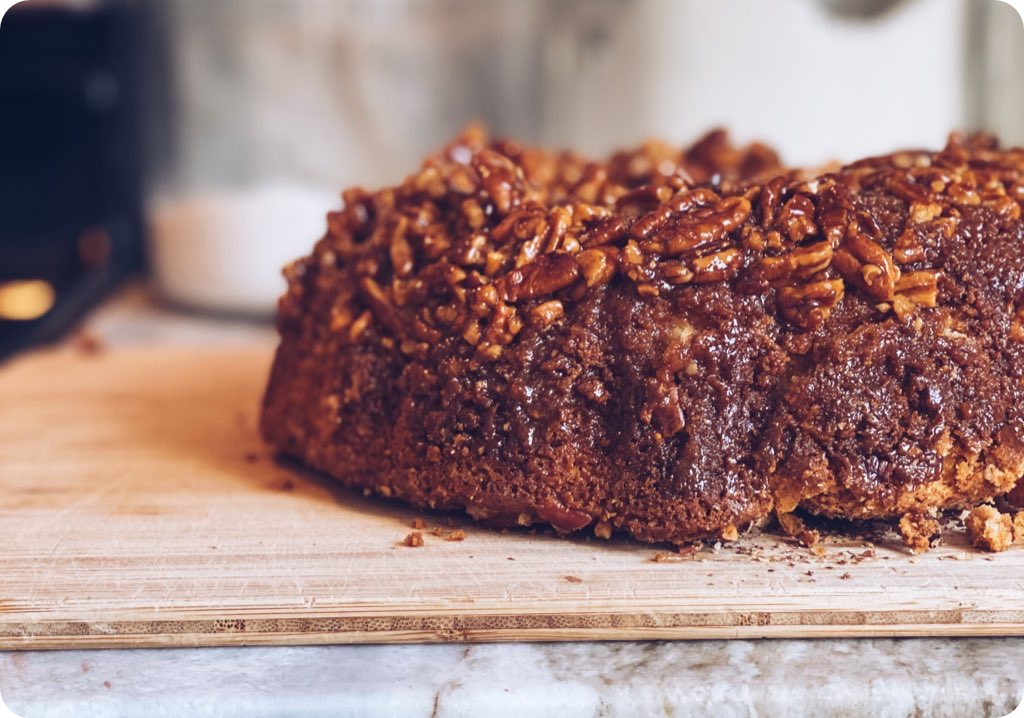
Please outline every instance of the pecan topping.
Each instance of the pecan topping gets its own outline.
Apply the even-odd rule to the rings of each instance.
[[[400,349],[419,353],[441,341],[446,334],[461,335],[483,359],[498,358],[527,322],[542,330],[559,322],[583,297],[615,284],[656,301],[701,285],[730,282],[739,293],[771,293],[782,318],[800,330],[812,330],[826,321],[847,291],[860,293],[883,312],[891,310],[898,319],[940,303],[939,283],[946,255],[937,245],[952,240],[971,208],[981,208],[1003,222],[1019,222],[1024,195],[1021,152],[955,139],[940,153],[906,152],[861,161],[814,178],[781,168],[766,154],[752,148],[749,163],[719,135],[710,136],[689,152],[677,152],[663,143],[651,143],[601,164],[565,153],[552,154],[470,133],[427,162],[401,186],[371,193],[356,188],[344,192],[345,209],[328,214],[328,233],[316,251],[320,271],[347,274],[352,293],[331,310],[330,327],[356,341],[371,325]],[[875,195],[884,195],[892,209],[883,215],[872,209]],[[292,287],[306,282],[300,262],[288,275]],[[711,157],[733,169],[719,174],[706,171]],[[1016,340],[1024,333],[1019,311],[1013,316],[1011,334]]]

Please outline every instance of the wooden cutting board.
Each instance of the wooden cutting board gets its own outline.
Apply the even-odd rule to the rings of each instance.
[[[256,434],[257,407],[270,361],[271,347],[244,351],[110,350],[90,356],[68,352],[30,355],[0,369],[0,648],[458,641],[905,635],[1024,635],[1024,548],[993,557],[972,550],[955,534],[946,546],[916,558],[893,542],[870,545],[862,538],[829,539],[824,557],[771,534],[686,556],[624,539],[560,538],[545,533],[491,532],[454,515],[427,514],[337,488],[329,480],[274,461]],[[426,522],[424,547],[410,548],[401,544],[417,516]],[[457,528],[466,532],[463,541],[445,540]]]

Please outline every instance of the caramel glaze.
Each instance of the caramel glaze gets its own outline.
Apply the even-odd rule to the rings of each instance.
[[[280,344],[264,402],[262,430],[270,444],[347,484],[433,508],[462,509],[492,525],[548,523],[564,533],[590,526],[602,538],[619,529],[641,540],[683,542],[709,537],[734,538],[739,529],[796,509],[847,518],[890,517],[974,504],[1009,494],[1024,474],[1024,173],[1024,150],[1000,150],[990,138],[953,138],[942,152],[909,151],[866,160],[819,175],[784,169],[766,147],[733,148],[722,133],[713,133],[685,152],[654,142],[601,163],[487,139],[472,130],[432,158],[400,186],[373,193],[351,189],[312,254],[287,268],[289,288],[279,307]]]

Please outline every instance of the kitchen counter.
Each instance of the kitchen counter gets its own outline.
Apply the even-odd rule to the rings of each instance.
[[[809,640],[376,646],[32,652],[0,655],[0,691],[11,710],[27,718],[229,716],[382,716],[423,717],[556,715],[560,718],[613,715],[826,717],[1002,716],[1010,712],[1024,690],[1024,641],[1007,639],[965,640]]]
[[[875,639],[441,645],[74,651],[0,653],[0,695],[16,714],[30,718],[49,716],[295,716],[393,715],[397,716],[526,715],[589,716],[593,715],[842,716],[1003,716],[1010,712],[1024,693],[1024,639]],[[275,336],[269,323],[197,316],[160,307],[143,287],[130,287],[91,315],[82,331],[68,341],[85,347],[147,344],[189,346],[270,344]]]

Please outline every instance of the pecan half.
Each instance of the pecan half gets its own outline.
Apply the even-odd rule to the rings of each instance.
[[[910,315],[919,307],[933,307],[937,305],[938,282],[941,272],[937,270],[922,270],[902,275],[895,285],[895,294],[892,305],[894,311],[901,320]]]
[[[585,250],[576,255],[576,259],[583,273],[588,288],[608,283],[614,276],[617,269],[619,252],[616,247],[605,246]]]
[[[778,290],[777,302],[784,317],[804,329],[813,330],[822,324],[844,295],[844,284],[842,279],[832,279],[800,285],[783,287]]]
[[[899,272],[889,254],[879,245],[852,225],[844,243],[834,252],[833,263],[845,280],[863,291],[876,302],[888,302],[893,300],[895,293],[895,285],[899,277]]]
[[[834,253],[831,244],[827,241],[822,241],[813,244],[798,248],[787,254],[777,257],[763,257],[751,273],[754,278],[770,282],[798,280],[805,280],[828,268],[833,258]]]
[[[546,254],[539,257],[531,263],[508,274],[499,281],[504,300],[514,302],[519,300],[536,298],[548,295],[572,285],[581,276],[581,270],[574,257],[567,254]]]

